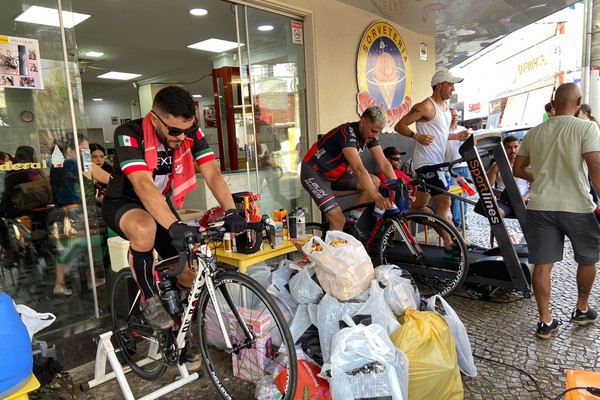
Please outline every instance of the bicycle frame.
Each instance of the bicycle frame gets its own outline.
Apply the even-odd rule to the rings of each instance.
[[[233,347],[221,312],[222,308],[217,299],[213,282],[211,277],[218,272],[216,265],[212,259],[212,253],[208,244],[201,244],[197,250],[188,249],[188,258],[187,256],[188,267],[194,272],[198,269],[189,294],[188,295],[188,303],[182,314],[182,320],[175,341],[177,348],[181,350],[185,347],[185,338],[188,332],[193,316],[198,304],[198,300],[203,290],[207,290],[215,311],[219,326],[226,345],[229,349]],[[236,346],[233,351],[238,351],[239,349],[251,347],[255,340],[255,336],[248,328],[245,322],[238,312],[232,301],[231,297],[224,287],[223,295],[228,305],[247,338],[252,339]],[[197,263],[196,268],[194,268],[193,261],[195,259]],[[207,262],[204,260],[212,260]]]
[[[375,225],[371,231],[364,246],[368,250],[370,249],[371,245],[374,241],[377,233],[385,221],[389,221],[394,225],[397,232],[401,235],[409,250],[417,259],[421,259],[424,257],[424,253],[410,231],[403,219],[404,212],[403,212],[391,217],[385,217],[378,218]]]

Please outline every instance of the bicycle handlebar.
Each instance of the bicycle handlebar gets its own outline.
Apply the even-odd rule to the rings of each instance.
[[[461,163],[465,161],[463,157],[460,158],[452,161],[431,165],[425,166],[420,168],[420,174],[423,174],[429,172],[433,172],[439,169],[447,167],[449,171],[452,176],[457,177],[457,175],[452,173],[452,167],[453,165]]]
[[[213,239],[222,238],[225,228],[223,222],[219,222],[214,224],[209,224],[209,228],[204,231],[198,232],[195,234],[190,234],[186,239],[186,249],[178,252],[179,258],[177,268],[170,270],[166,270],[165,273],[168,277],[174,277],[182,273],[186,263],[187,262],[191,263],[193,259],[194,249],[194,244],[202,244]]]

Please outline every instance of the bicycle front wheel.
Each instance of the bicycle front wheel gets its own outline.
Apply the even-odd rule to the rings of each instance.
[[[113,329],[113,335],[116,340],[117,348],[121,350],[117,355],[131,366],[133,371],[145,380],[152,380],[159,378],[165,371],[167,366],[163,362],[162,356],[158,351],[158,343],[140,308],[141,295],[136,282],[130,269],[126,268],[118,272],[112,284],[110,302],[110,306]]]
[[[221,397],[229,399],[251,399],[259,397],[256,389],[283,394],[283,399],[293,399],[295,395],[297,375],[297,369],[295,348],[287,323],[278,307],[266,290],[250,277],[236,272],[219,271],[213,278],[217,303],[217,307],[220,311],[232,346],[228,347],[225,342],[214,307],[207,290],[203,290],[199,299],[199,316],[198,320],[201,352],[205,367]],[[239,314],[252,334],[246,335],[235,314]],[[256,385],[261,380],[261,386]]]
[[[438,294],[444,296],[449,296],[463,284],[468,275],[468,252],[464,241],[457,230],[449,222],[437,215],[423,212],[411,212],[405,214],[404,218],[398,217],[397,225],[389,221],[385,226],[379,249],[379,256],[381,264],[394,264],[410,272],[420,292],[427,297]],[[413,245],[405,243],[404,236],[408,237],[408,241],[414,240]],[[405,235],[397,231],[397,226],[406,230]],[[416,250],[417,254],[412,254],[411,249]]]

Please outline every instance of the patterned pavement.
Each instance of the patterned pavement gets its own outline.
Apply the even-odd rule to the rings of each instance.
[[[599,359],[600,347],[600,323],[582,328],[568,322],[577,297],[575,279],[576,264],[573,260],[571,245],[567,242],[563,261],[556,264],[553,270],[551,308],[555,318],[560,318],[564,323],[549,341],[537,340],[534,334],[537,321],[536,305],[533,298],[523,298],[521,294],[507,290],[499,290],[487,301],[476,299],[477,293],[467,288],[457,295],[450,297],[448,301],[461,318],[468,331],[479,375],[473,378],[462,376],[466,400],[538,399],[554,399],[565,389],[566,373],[567,369],[579,369],[600,371]],[[163,397],[165,399],[183,399],[216,398],[208,378],[204,377],[198,381]],[[489,243],[489,226],[483,217],[469,212],[467,238],[483,247]],[[114,380],[77,395],[77,399],[94,399],[103,400],[124,398]],[[175,370],[171,370],[158,382],[146,382],[131,375],[127,375],[134,394],[139,397],[173,380]],[[93,362],[72,370],[72,376],[77,384],[87,381],[93,377]],[[518,242],[522,237],[516,220],[508,220],[507,225],[510,233]],[[598,297],[600,290],[596,282],[590,301],[591,307],[600,308]]]

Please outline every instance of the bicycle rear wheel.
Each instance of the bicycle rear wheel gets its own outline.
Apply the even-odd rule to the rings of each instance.
[[[444,296],[449,296],[463,284],[468,275],[468,252],[464,241],[455,227],[437,215],[423,212],[411,212],[404,215],[405,226],[409,229],[409,239],[414,238],[416,244],[422,251],[420,256],[413,255],[404,241],[402,236],[397,230],[396,225],[389,221],[385,226],[379,249],[379,257],[381,264],[394,264],[410,272],[420,292],[427,297],[437,294]],[[402,218],[398,217],[399,223]]]
[[[252,399],[256,397],[257,382],[263,377],[271,382],[275,378],[279,389],[272,388],[283,393],[283,399],[293,399],[295,395],[297,376],[297,369],[295,347],[287,323],[276,304],[266,290],[250,277],[236,272],[219,271],[213,278],[217,300],[233,348],[227,348],[217,318],[214,307],[207,290],[203,290],[199,299],[198,320],[201,354],[209,376],[213,382],[221,397],[229,399]],[[243,333],[241,325],[234,316],[234,312],[240,314],[255,338],[249,338]],[[280,346],[290,350],[285,354]],[[248,346],[242,349],[244,343]]]
[[[328,223],[308,222],[307,222],[305,226],[306,232],[307,235],[311,235],[320,237],[322,239],[326,238],[325,237],[326,232],[328,228]]]
[[[129,364],[134,372],[144,379],[151,380],[159,378],[165,371],[167,367],[158,351],[158,340],[144,317],[140,307],[141,295],[136,282],[130,269],[126,268],[118,272],[112,284],[110,302],[110,306],[113,329],[113,335],[120,350],[117,354]]]

